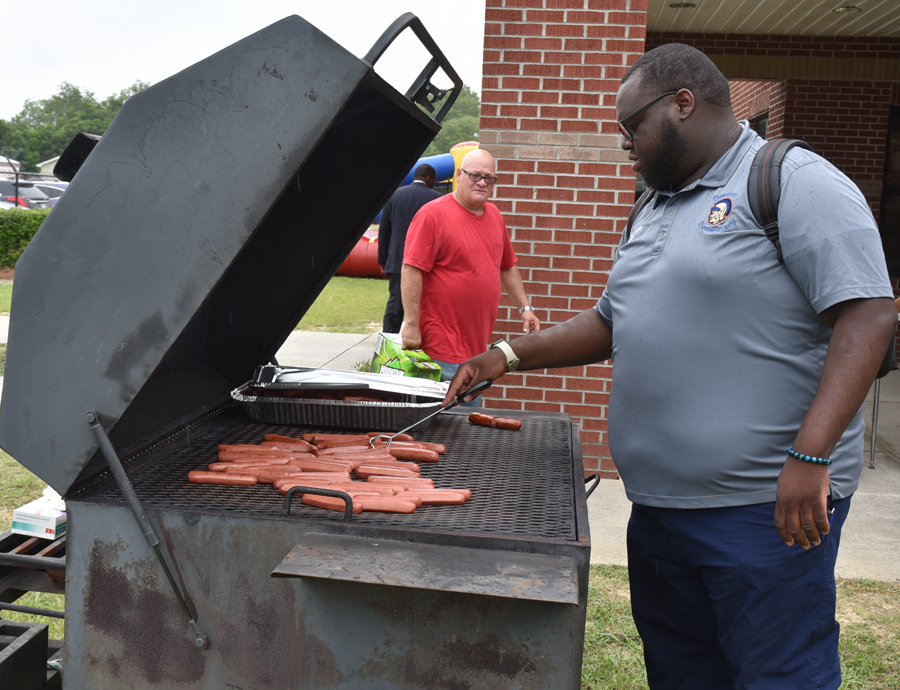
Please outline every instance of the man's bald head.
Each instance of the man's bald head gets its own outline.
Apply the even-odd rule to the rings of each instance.
[[[454,194],[457,201],[464,207],[477,215],[481,215],[487,201],[493,193],[493,183],[486,181],[483,176],[490,176],[495,182],[495,163],[491,154],[484,150],[478,149],[466,154],[456,172],[456,180],[457,184]],[[477,182],[473,181],[469,175],[482,176]]]
[[[495,163],[493,157],[488,151],[480,149],[476,149],[467,153],[462,159],[461,166],[467,170],[471,167],[477,167],[484,164],[490,168],[490,172],[494,172],[495,168]]]

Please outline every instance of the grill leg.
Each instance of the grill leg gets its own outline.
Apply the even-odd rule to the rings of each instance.
[[[870,457],[869,468],[874,470],[875,466],[874,460],[876,440],[876,434],[879,410],[880,392],[881,379],[876,379],[874,389],[873,409],[872,426],[870,448]]]

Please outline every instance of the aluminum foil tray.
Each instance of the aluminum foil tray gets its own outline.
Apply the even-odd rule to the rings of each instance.
[[[400,430],[430,415],[440,408],[447,385],[399,377],[384,377],[374,374],[268,366],[258,368],[253,380],[232,391],[231,397],[241,404],[246,413],[253,422],[262,423],[317,427],[332,427],[360,430]],[[317,391],[335,393],[357,389],[355,393],[389,394],[393,401],[355,401],[316,399],[305,397],[283,397],[286,391],[307,392]],[[433,417],[417,428],[424,430],[432,423]]]

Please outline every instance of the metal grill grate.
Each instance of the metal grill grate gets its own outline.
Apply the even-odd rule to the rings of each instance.
[[[528,416],[520,431],[506,431],[471,425],[464,414],[444,414],[426,431],[415,435],[418,440],[445,443],[447,451],[436,464],[420,463],[422,476],[432,478],[436,487],[472,489],[472,499],[463,506],[424,506],[411,515],[364,513],[353,516],[353,523],[439,531],[457,531],[507,536],[574,540],[576,536],[572,458],[573,449],[569,423],[560,417]],[[251,423],[238,413],[225,413],[192,432],[184,442],[147,462],[129,462],[129,475],[138,496],[146,507],[222,512],[238,515],[272,517],[281,515],[283,496],[268,483],[249,487],[230,487],[190,484],[186,477],[189,470],[203,469],[216,459],[216,444],[259,443],[267,432],[295,436],[314,429]],[[342,514],[307,507],[296,496],[291,508],[292,516],[326,520],[342,520]],[[104,502],[125,503],[116,484],[104,480],[90,498]]]

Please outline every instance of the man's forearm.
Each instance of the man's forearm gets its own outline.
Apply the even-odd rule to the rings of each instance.
[[[835,306],[824,316],[826,321],[833,321],[833,332],[826,357],[819,388],[797,435],[794,446],[798,452],[819,457],[828,457],[849,423],[863,403],[885,354],[885,349],[896,325],[896,312],[892,299],[882,298],[849,301]]]
[[[518,268],[515,265],[510,268],[500,272],[501,287],[511,299],[517,308],[520,308],[529,305],[529,300]]]
[[[519,370],[529,370],[586,365],[610,359],[612,346],[612,333],[595,309],[589,309],[563,323],[526,336],[512,340],[510,344],[520,361]]]
[[[401,295],[404,311],[404,319],[406,323],[418,329],[420,323],[421,303],[423,284],[423,272],[419,269],[407,264],[403,264],[401,272]]]

